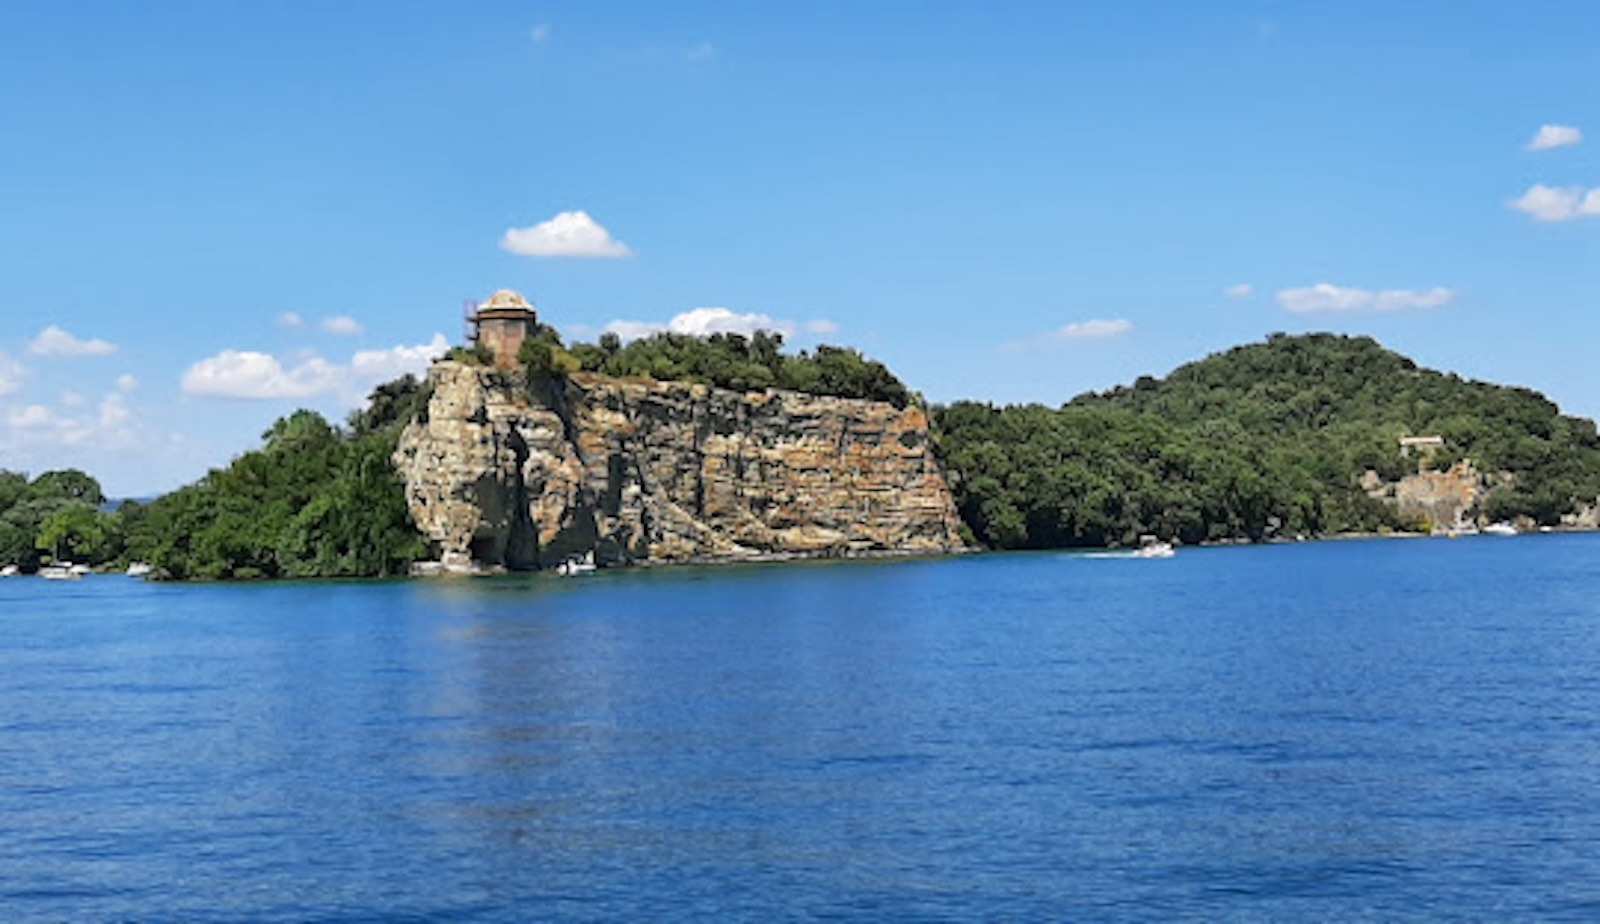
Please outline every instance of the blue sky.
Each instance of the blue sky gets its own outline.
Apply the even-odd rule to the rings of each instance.
[[[548,3],[8,4],[0,18],[0,468],[84,467],[117,496],[167,491],[251,447],[274,418],[303,405],[340,419],[376,381],[459,339],[461,301],[514,287],[568,335],[767,324],[789,331],[792,344],[846,343],[882,360],[929,398],[1057,403],[1281,330],[1366,333],[1430,366],[1545,391],[1571,414],[1600,415],[1595,295],[1600,285],[1600,116],[1600,3],[1174,2],[1155,3]]]

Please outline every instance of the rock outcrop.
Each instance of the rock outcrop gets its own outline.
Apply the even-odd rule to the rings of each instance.
[[[1361,482],[1369,496],[1392,504],[1403,518],[1418,521],[1438,530],[1446,530],[1483,525],[1481,513],[1482,502],[1490,490],[1498,484],[1508,484],[1511,476],[1503,472],[1492,482],[1468,460],[1462,460],[1441,471],[1425,469],[1405,476],[1397,482],[1383,482],[1374,471],[1368,471]]]
[[[1600,530],[1600,497],[1592,503],[1581,504],[1574,513],[1562,515],[1561,524],[1564,528],[1580,530]]]
[[[918,408],[773,390],[746,394],[696,385],[582,375],[530,384],[521,374],[442,360],[429,372],[432,394],[425,416],[405,429],[395,456],[415,522],[437,545],[444,570],[545,568],[590,551],[601,564],[953,551],[962,547],[952,496],[931,452],[926,417]]]

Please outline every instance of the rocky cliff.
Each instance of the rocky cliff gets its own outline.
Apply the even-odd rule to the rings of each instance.
[[[428,375],[432,393],[425,415],[404,430],[395,458],[415,521],[439,548],[441,566],[448,571],[500,566],[516,569],[546,567],[591,550],[602,564],[792,556],[835,556],[877,552],[938,553],[961,548],[954,502],[929,446],[926,417],[916,408],[779,391],[744,394],[694,385],[576,375],[569,379],[528,382],[521,374],[441,360]]]
[[[1483,513],[1483,502],[1494,489],[1512,484],[1513,475],[1505,471],[1489,476],[1479,471],[1470,460],[1462,460],[1443,470],[1422,469],[1391,483],[1382,481],[1375,471],[1368,471],[1361,481],[1368,496],[1391,503],[1402,517],[1425,524],[1436,530],[1445,530],[1486,525],[1487,519]]]
[[[1392,483],[1381,482],[1376,472],[1368,471],[1361,482],[1369,496],[1386,501],[1394,506],[1402,517],[1422,522],[1437,528],[1451,528],[1467,524],[1475,519],[1480,500],[1486,489],[1485,478],[1466,459],[1442,471],[1424,469]]]

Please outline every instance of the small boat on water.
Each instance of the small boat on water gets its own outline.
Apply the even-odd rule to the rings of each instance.
[[[557,574],[563,576],[571,576],[596,570],[592,549],[583,556],[574,555],[561,562],[555,569]]]
[[[1514,536],[1519,534],[1519,530],[1514,525],[1504,522],[1496,522],[1488,525],[1482,528],[1482,533],[1487,535],[1498,536]]]
[[[153,566],[147,563],[141,562],[132,562],[128,567],[125,574],[130,577],[145,577],[153,572]]]
[[[80,571],[69,562],[65,562],[40,568],[38,572],[39,576],[47,580],[80,580],[87,571]]]
[[[1141,536],[1141,543],[1139,548],[1133,552],[1133,556],[1139,558],[1169,558],[1175,556],[1175,550],[1171,543],[1163,541],[1152,535]]]
[[[0,577],[11,577],[16,576],[21,572],[17,565],[11,564],[0,568]]]
[[[85,564],[70,564],[66,566],[72,573],[80,577],[89,575],[93,573],[92,568]]]

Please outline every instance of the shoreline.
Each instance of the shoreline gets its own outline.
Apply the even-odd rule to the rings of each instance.
[[[1053,552],[1086,553],[1130,551],[1130,547],[1085,545],[1027,549],[992,549],[974,545],[945,550],[875,549],[811,552],[764,552],[741,555],[696,556],[684,559],[639,561],[598,566],[597,570],[641,570],[750,564],[819,563],[834,561],[885,561],[950,558],[1016,552]],[[449,566],[437,561],[413,562],[406,573],[381,576],[334,575],[313,577],[283,577],[188,579],[176,580],[156,574],[137,578],[154,584],[250,584],[296,582],[420,580],[550,574],[556,574],[556,567],[517,570],[474,562],[470,567]],[[1484,533],[1348,532],[1293,538],[1211,540],[1177,548],[1224,548],[1370,540],[1458,539],[1485,536],[1492,538],[1514,538],[1522,536],[1584,534],[1600,532],[1592,527],[1564,525],[1522,531],[1514,536],[1490,536]],[[126,576],[121,567],[95,568],[91,576]],[[38,577],[37,573],[21,572],[7,577]]]
[[[1132,546],[1085,546],[1003,549],[969,546],[943,551],[886,549],[816,552],[768,552],[740,555],[696,556],[684,559],[639,561],[598,566],[597,570],[640,570],[749,564],[772,564],[841,561],[872,561],[930,559],[1026,552],[1061,552],[1084,553],[1132,551]],[[1506,538],[1541,535],[1594,533],[1600,530],[1574,526],[1560,526],[1521,531],[1515,536],[1494,536],[1482,533],[1452,534],[1396,531],[1382,532],[1345,532],[1295,538],[1212,540],[1185,546],[1177,543],[1178,548],[1223,548],[1369,540],[1413,540],[1471,538],[1475,536]],[[422,579],[483,577],[555,573],[555,568],[516,570],[476,563],[469,569],[446,567],[441,561],[414,562],[409,577]]]
[[[900,549],[828,550],[819,552],[763,552],[734,555],[703,555],[680,559],[660,560],[647,560],[598,565],[596,570],[625,570],[745,564],[769,564],[799,562],[893,560],[925,558],[929,559],[977,554],[995,550],[963,546],[958,548],[938,550]],[[500,575],[556,573],[555,566],[532,569],[512,569],[499,565],[486,565],[476,562],[467,567],[448,565],[440,561],[413,562],[408,576],[414,578],[440,578],[494,576]]]

